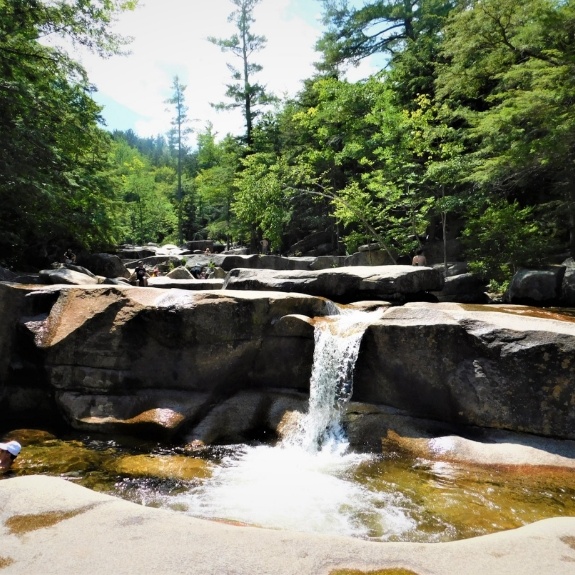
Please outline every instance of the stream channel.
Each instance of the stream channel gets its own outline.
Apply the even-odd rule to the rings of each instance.
[[[373,318],[364,312],[329,317],[315,322],[315,348],[308,412],[302,415],[287,435],[276,445],[265,444],[213,446],[195,456],[181,446],[170,446],[122,437],[109,438],[86,434],[54,434],[44,430],[17,430],[25,446],[10,475],[46,474],[62,477],[88,488],[117,496],[139,504],[168,509],[203,518],[244,525],[349,536],[378,541],[440,542],[462,539],[514,528],[548,517],[575,516],[575,471],[563,468],[487,467],[431,461],[396,453],[360,454],[350,452],[340,417],[353,392],[353,370],[364,329]]]

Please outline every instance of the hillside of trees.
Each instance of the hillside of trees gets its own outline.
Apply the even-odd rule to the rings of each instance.
[[[396,256],[411,255],[425,238],[458,239],[474,272],[498,285],[504,284],[519,266],[535,265],[575,255],[575,3],[564,0],[368,0],[359,8],[343,0],[322,0],[324,33],[317,45],[316,72],[294,98],[280,100],[258,83],[258,52],[265,50],[266,38],[252,34],[253,7],[264,0],[230,0],[230,18],[238,32],[227,39],[209,38],[230,56],[231,81],[218,106],[240,108],[245,120],[246,133],[217,139],[210,126],[197,135],[197,148],[188,150],[183,143],[186,125],[185,87],[175,78],[169,105],[175,119],[164,135],[145,139],[132,132],[106,132],[99,123],[101,110],[92,98],[93,89],[83,68],[63,50],[44,45],[42,37],[54,33],[104,55],[122,52],[126,41],[108,31],[117,13],[136,8],[137,0],[3,0],[0,7],[0,266],[11,267],[41,265],[68,244],[78,250],[112,250],[120,243],[168,243],[204,239],[250,246],[255,250],[264,236],[278,253],[299,255],[294,246],[312,234],[325,234],[334,253],[352,253],[362,244],[376,242]],[[376,53],[385,56],[385,68],[373,76],[355,84],[345,80],[345,69]]]

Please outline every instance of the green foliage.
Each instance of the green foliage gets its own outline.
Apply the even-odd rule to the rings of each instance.
[[[231,206],[237,189],[235,181],[236,175],[240,167],[240,161],[242,149],[232,137],[227,137],[221,142],[217,143],[209,125],[207,130],[198,136],[198,162],[199,170],[194,182],[200,201],[204,207],[205,220],[204,224],[208,237],[229,243],[236,234],[234,215]]]
[[[171,168],[154,168],[146,157],[127,144],[123,139],[114,143],[111,158],[112,173],[114,177],[118,209],[117,215],[122,233],[121,240],[128,243],[165,242],[175,238],[177,229],[177,218],[176,209],[170,198],[176,179],[176,172]]]
[[[258,227],[263,237],[268,238],[273,246],[281,249],[284,229],[289,222],[291,217],[290,197],[286,192],[283,184],[286,180],[288,168],[281,160],[277,160],[273,155],[264,153],[256,153],[248,156],[243,162],[243,169],[238,175],[235,183],[238,189],[234,199],[233,210],[239,221],[246,226],[246,231]]]
[[[130,131],[109,136],[97,127],[100,110],[90,97],[90,86],[82,68],[61,50],[39,44],[42,34],[57,34],[105,55],[122,51],[125,42],[107,30],[120,9],[132,8],[135,2],[69,0],[63,1],[0,1],[0,245],[0,263],[16,262],[58,240],[88,248],[118,241],[183,241],[182,237],[251,242],[266,236],[275,248],[285,250],[310,234],[330,235],[341,250],[353,251],[363,243],[377,241],[394,256],[412,252],[431,224],[465,223],[464,237],[472,269],[500,289],[519,265],[536,265],[557,243],[568,244],[575,255],[575,3],[558,0],[426,0],[371,0],[361,3],[338,0],[323,0],[326,33],[318,44],[323,54],[319,75],[306,80],[299,95],[262,114],[261,107],[277,101],[253,80],[261,68],[251,56],[265,47],[266,38],[253,33],[253,10],[260,0],[232,0],[236,33],[229,38],[209,40],[239,59],[226,94],[228,101],[216,107],[241,109],[246,121],[245,141],[228,136],[219,142],[210,125],[198,137],[198,150],[189,150],[185,143],[187,111],[184,100],[185,88],[176,76],[169,104],[174,113],[169,140],[140,138]],[[339,69],[375,53],[385,56],[387,70],[354,84],[341,79]]]
[[[168,134],[169,138],[170,148],[173,152],[176,160],[177,186],[175,201],[177,205],[178,227],[177,241],[179,246],[183,244],[183,214],[185,207],[185,201],[191,201],[190,197],[185,198],[185,188],[183,184],[183,179],[184,157],[186,153],[186,136],[190,133],[191,129],[187,126],[188,118],[187,114],[188,109],[185,103],[185,96],[186,86],[181,83],[179,77],[176,75],[173,80],[172,88],[173,92],[170,98],[165,101],[170,105],[173,112],[173,116],[171,122],[171,128]]]
[[[401,0],[377,0],[367,1],[360,7],[351,7],[346,0],[323,0],[323,20],[328,29],[316,46],[323,54],[324,60],[319,69],[330,70],[342,63],[348,61],[355,64],[370,55],[383,53],[392,58],[405,52],[420,39],[432,37],[440,31],[443,19],[452,8],[455,2],[446,0],[421,0],[417,2]]]
[[[516,202],[500,201],[489,205],[470,219],[463,233],[470,270],[486,279],[501,283],[508,281],[520,266],[539,265],[550,242],[540,225],[533,218],[533,208],[520,208]]]
[[[571,250],[575,251],[575,168],[575,84],[573,80],[575,65],[575,7],[572,2],[553,0],[487,0],[467,2],[465,8],[455,14],[446,30],[444,54],[448,62],[441,69],[438,79],[439,93],[466,127],[466,172],[461,178],[491,192],[521,199],[522,203],[545,206],[554,212],[559,201],[570,221]]]
[[[109,245],[118,239],[114,211],[114,195],[111,182],[106,175],[109,138],[98,126],[100,109],[91,98],[91,87],[82,68],[61,49],[40,44],[40,39],[49,33],[104,55],[120,52],[124,41],[108,31],[108,25],[120,10],[133,7],[136,2],[96,1],[43,2],[39,0],[8,0],[0,3],[0,165],[0,262],[5,265],[17,265],[24,261],[41,264],[56,256],[61,244],[90,248]]]

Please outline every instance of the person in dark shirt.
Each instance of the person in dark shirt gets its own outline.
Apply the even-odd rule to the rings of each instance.
[[[149,276],[144,266],[142,261],[139,261],[134,271],[136,276],[137,281],[139,286],[144,287],[148,285],[148,281],[147,280]]]

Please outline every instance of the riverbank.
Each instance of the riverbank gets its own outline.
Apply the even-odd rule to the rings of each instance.
[[[331,575],[342,569],[356,569],[367,572],[401,568],[419,575],[571,575],[575,564],[575,518],[555,518],[507,532],[449,543],[426,544],[396,543],[374,543],[348,538],[306,534],[245,527],[195,519],[175,512],[144,507],[80,487],[62,479],[42,476],[28,476],[0,480],[0,536],[2,541],[0,560],[3,575],[68,575],[106,573],[117,575],[139,575],[143,573],[213,575]]]

